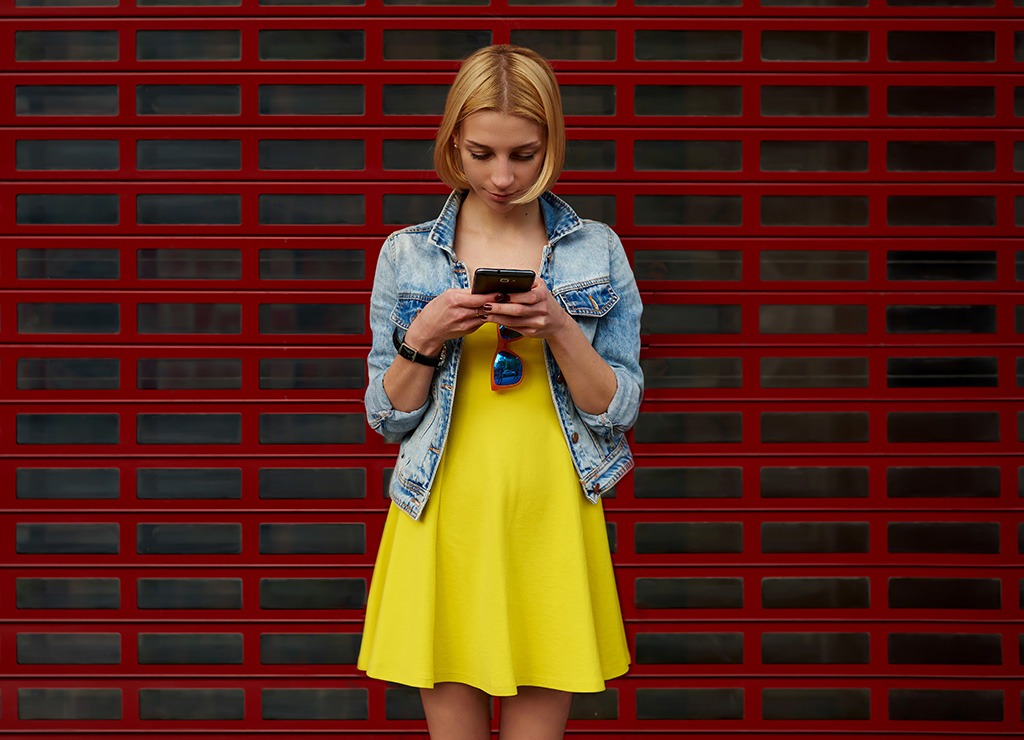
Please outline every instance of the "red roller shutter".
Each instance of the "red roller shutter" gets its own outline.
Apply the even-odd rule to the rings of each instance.
[[[395,451],[367,429],[363,415],[368,295],[378,248],[391,229],[432,217],[446,194],[431,172],[430,142],[458,59],[481,44],[513,41],[550,56],[564,90],[571,145],[559,192],[584,215],[613,223],[629,251],[644,297],[645,404],[632,438],[639,466],[605,503],[634,668],[601,694],[576,697],[570,727],[572,737],[814,738],[993,737],[1023,733],[1024,452],[1024,239],[1024,22],[1020,0],[831,0],[646,0],[432,2],[17,0],[0,7],[0,714],[0,737],[224,737],[427,736],[416,691],[369,681],[355,670],[365,593],[388,501],[382,495]]]

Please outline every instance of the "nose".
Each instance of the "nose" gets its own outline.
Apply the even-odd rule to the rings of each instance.
[[[494,186],[500,190],[504,190],[510,187],[514,181],[514,175],[512,165],[510,160],[506,158],[496,158],[494,167],[491,177]]]

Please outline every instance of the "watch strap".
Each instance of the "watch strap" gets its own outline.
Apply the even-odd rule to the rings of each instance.
[[[442,366],[446,358],[446,346],[443,344],[440,354],[436,356],[425,355],[410,347],[404,341],[404,335],[400,338],[398,328],[396,327],[391,338],[399,356],[409,361],[430,367],[437,368]]]

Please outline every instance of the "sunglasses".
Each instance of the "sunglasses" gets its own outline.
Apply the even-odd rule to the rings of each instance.
[[[516,386],[522,381],[524,368],[521,358],[516,354],[507,348],[510,343],[523,337],[523,335],[502,325],[497,325],[498,342],[492,364],[491,389],[495,391]]]

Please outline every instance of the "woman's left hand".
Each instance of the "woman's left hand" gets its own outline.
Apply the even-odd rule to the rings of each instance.
[[[548,338],[562,330],[573,321],[550,292],[542,279],[536,278],[530,290],[525,292],[509,294],[506,301],[495,301],[484,307],[488,314],[487,321],[503,325],[529,337]]]
[[[617,389],[617,379],[610,365],[599,355],[573,318],[567,313],[550,292],[544,282],[538,278],[529,291],[510,295],[507,301],[491,303],[483,306],[488,322],[503,325],[525,336],[544,339],[552,353],[577,408],[593,415],[604,413],[609,407]]]

